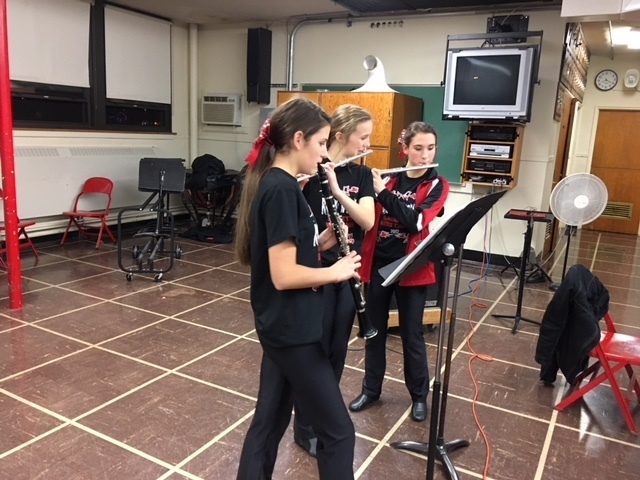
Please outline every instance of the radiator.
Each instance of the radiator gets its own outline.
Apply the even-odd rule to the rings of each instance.
[[[63,147],[20,146],[15,148],[16,177],[19,217],[24,219],[60,216],[63,211],[71,210],[76,196],[80,191],[85,180],[90,177],[101,176],[111,179],[114,183],[112,198],[112,208],[140,205],[149,195],[138,191],[138,166],[141,158],[160,156],[160,149],[156,147],[102,147],[79,146]],[[99,208],[100,204],[96,201],[95,205],[88,203],[81,207],[91,210]]]

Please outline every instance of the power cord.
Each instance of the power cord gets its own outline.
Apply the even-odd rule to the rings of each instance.
[[[472,402],[472,411],[474,420],[479,431],[485,443],[486,453],[485,464],[483,474],[483,480],[488,478],[491,455],[491,445],[488,437],[479,419],[477,409],[477,402],[479,395],[479,386],[472,367],[473,362],[477,359],[486,362],[492,362],[493,358],[489,355],[479,354],[474,350],[471,344],[471,340],[476,331],[473,325],[473,307],[485,309],[489,307],[485,304],[476,301],[475,294],[477,289],[481,283],[479,281],[475,286],[472,292],[472,301],[469,307],[468,323],[471,331],[467,338],[467,346],[472,355],[468,363],[468,368],[471,379],[474,385],[474,396]],[[486,251],[490,251],[490,243],[491,235],[489,235],[489,246],[487,246],[487,221],[485,217],[485,227],[483,257],[482,263],[483,267],[488,264]]]

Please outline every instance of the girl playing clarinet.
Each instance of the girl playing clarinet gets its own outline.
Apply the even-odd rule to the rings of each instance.
[[[364,233],[372,227],[374,222],[374,195],[372,174],[370,168],[354,163],[349,163],[335,170],[335,175],[328,175],[332,193],[335,200],[334,208],[348,228],[348,238],[350,251],[360,252]],[[356,312],[356,304],[348,281],[325,285],[323,290],[324,302],[323,330],[322,343],[329,357],[336,379],[339,383],[343,372],[349,340]],[[325,169],[333,169],[333,165],[343,160],[365,152],[369,147],[369,141],[372,130],[372,118],[369,112],[359,106],[347,104],[338,107],[331,117],[331,127],[328,143],[328,157],[332,163],[324,163]],[[321,194],[319,179],[315,175],[305,186],[303,192],[312,209],[318,224],[322,227],[330,224],[326,203]],[[307,420],[303,409],[297,408],[294,424],[294,441],[311,455],[315,457],[317,446],[317,439]],[[322,253],[322,266],[332,266],[338,259],[338,245]]]
[[[373,170],[374,189],[377,197],[375,226],[366,234],[362,248],[362,267],[359,273],[363,281],[367,283],[367,313],[372,324],[378,331],[378,335],[368,341],[365,347],[365,375],[361,394],[349,404],[349,409],[357,413],[380,398],[386,366],[385,347],[391,297],[395,294],[398,306],[400,330],[403,347],[405,383],[412,399],[411,418],[416,421],[424,421],[427,413],[426,399],[429,391],[429,377],[422,323],[427,286],[436,282],[433,263],[401,279],[398,283],[386,287],[382,286],[383,279],[378,272],[380,268],[397,260],[409,253],[429,234],[429,224],[442,210],[449,191],[448,182],[429,166],[434,160],[437,148],[437,135],[433,127],[422,122],[413,122],[403,131],[399,140],[403,153],[407,158],[407,167],[424,166],[424,169],[401,172],[393,176],[385,183],[377,171]]]
[[[319,251],[333,246],[336,241],[332,230],[328,229],[318,235],[318,226],[296,180],[297,173],[317,173],[317,165],[327,154],[326,145],[329,135],[329,117],[320,107],[307,99],[296,98],[278,107],[262,129],[247,160],[250,166],[244,183],[236,235],[236,253],[241,263],[251,265],[251,303],[254,313],[256,329],[263,351],[258,398],[255,413],[244,442],[237,478],[241,480],[264,480],[272,478],[279,443],[289,423],[294,397],[306,413],[321,446],[317,452],[319,478],[326,480],[352,480],[355,437],[354,428],[344,404],[332,367],[321,344],[322,322],[322,285],[340,282],[355,276],[361,258],[354,253],[325,268],[319,266]]]

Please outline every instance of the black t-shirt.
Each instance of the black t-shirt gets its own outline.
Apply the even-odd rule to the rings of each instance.
[[[282,347],[312,343],[320,340],[322,332],[322,300],[321,289],[309,288],[277,291],[270,276],[268,248],[292,238],[297,247],[297,263],[309,267],[319,267],[318,238],[318,228],[312,212],[303,195],[295,178],[279,168],[272,168],[264,176],[261,182],[250,213],[251,237],[250,245],[251,267],[251,302],[255,317],[256,330],[261,341],[275,347]]]
[[[357,203],[363,197],[374,197],[373,181],[371,170],[367,167],[355,164],[349,164],[335,170],[338,184],[347,195]],[[325,201],[322,196],[318,176],[313,176],[304,188],[304,194],[313,211],[320,230],[330,226],[330,221]],[[334,198],[334,209],[341,216],[349,231],[348,237],[350,249],[360,253],[365,232],[350,216],[344,207]],[[336,245],[332,249],[321,252],[323,266],[330,266],[337,261],[340,247]]]
[[[379,224],[375,256],[376,262],[387,264],[404,256],[407,250],[407,243],[409,235],[419,232],[422,228],[420,215],[422,211],[431,207],[435,201],[441,197],[443,187],[441,182],[437,183],[435,187],[431,190],[421,205],[416,206],[416,195],[419,185],[426,181],[431,181],[437,179],[437,173],[435,169],[430,169],[418,178],[409,178],[405,172],[399,173],[396,185],[392,191],[384,190],[378,195],[378,201],[382,204],[383,209]]]

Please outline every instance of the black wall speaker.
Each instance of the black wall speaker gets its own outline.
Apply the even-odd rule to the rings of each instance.
[[[261,104],[270,104],[271,67],[272,33],[270,30],[263,28],[250,28],[248,32],[247,73],[247,100],[249,103],[254,102]]]

